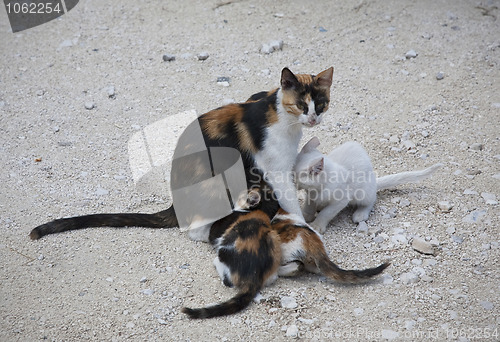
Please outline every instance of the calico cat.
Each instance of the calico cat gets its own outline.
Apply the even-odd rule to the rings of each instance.
[[[343,209],[349,205],[356,207],[352,217],[353,222],[357,223],[367,220],[376,200],[377,191],[410,182],[417,182],[431,176],[442,164],[438,163],[424,170],[405,172],[376,178],[369,156],[361,145],[356,142],[347,142],[334,149],[327,157],[317,150],[320,143],[318,138],[314,137],[303,147],[297,158],[294,170],[298,188],[306,190],[306,198],[304,202],[303,213],[306,220],[320,233],[324,233],[329,222]],[[317,211],[319,211],[318,215],[314,218]]]
[[[280,205],[288,211],[302,217],[299,203],[296,194],[291,172],[297,153],[303,126],[310,127],[320,123],[329,106],[330,90],[332,82],[333,66],[316,75],[294,74],[287,68],[283,69],[281,75],[281,87],[268,92],[260,92],[244,103],[227,105],[205,113],[189,126],[199,126],[208,152],[211,148],[226,147],[235,149],[240,153],[245,171],[247,187],[258,183],[263,176],[279,196]],[[50,234],[90,227],[115,227],[136,226],[156,228],[176,227],[180,223],[172,204],[168,209],[152,214],[118,213],[114,214],[97,214],[58,219],[39,226],[33,229],[30,234],[31,239],[37,239]],[[182,133],[174,153],[184,155],[192,144],[191,135]],[[210,223],[201,229],[190,231],[190,237],[195,240],[208,241]],[[206,170],[196,174],[196,168],[186,165],[178,170],[179,175],[188,167],[194,182],[197,177],[203,178]],[[215,175],[216,170],[207,170]]]
[[[233,314],[247,307],[260,289],[273,282],[278,276],[294,276],[304,269],[310,272],[322,274],[338,282],[356,283],[376,276],[389,266],[389,263],[383,263],[377,267],[361,270],[345,270],[340,268],[329,259],[319,234],[312,229],[295,215],[278,208],[278,203],[268,186],[254,187],[238,199],[238,207],[233,213],[225,218],[225,223],[218,227],[219,221],[213,224],[210,231],[210,241],[216,246],[218,255],[213,262],[224,285],[231,287],[235,285],[241,290],[235,297],[223,303],[199,309],[184,308],[181,310],[192,318],[208,318]]]

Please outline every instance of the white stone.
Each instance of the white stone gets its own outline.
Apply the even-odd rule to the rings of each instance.
[[[287,296],[283,296],[281,299],[281,305],[283,308],[292,309],[296,308],[298,305],[295,298]]]

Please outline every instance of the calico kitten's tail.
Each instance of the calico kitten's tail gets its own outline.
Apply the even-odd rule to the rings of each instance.
[[[166,228],[177,227],[178,223],[173,205],[166,210],[151,214],[134,213],[95,214],[59,219],[55,220],[39,226],[33,229],[30,234],[30,238],[33,240],[39,239],[46,235],[85,228],[94,227],[120,227],[135,226],[151,228]]]
[[[253,286],[244,291],[242,291],[234,297],[227,301],[222,303],[207,307],[194,309],[185,307],[181,311],[186,314],[191,318],[196,319],[210,318],[230,315],[239,312],[248,307],[251,302],[256,295],[259,290],[258,287]]]
[[[390,264],[388,261],[374,268],[370,268],[361,270],[346,270],[339,268],[336,264],[331,261],[325,253],[323,256],[315,260],[318,268],[322,274],[336,281],[348,283],[357,283],[371,278],[383,272]]]
[[[438,163],[426,169],[417,171],[409,171],[381,177],[376,179],[377,185],[377,191],[397,186],[401,184],[407,183],[411,183],[420,181],[430,176],[439,168],[444,165],[442,163]]]

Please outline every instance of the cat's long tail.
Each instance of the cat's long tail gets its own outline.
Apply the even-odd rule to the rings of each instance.
[[[46,223],[35,228],[30,233],[30,237],[33,241],[47,235],[72,230],[94,227],[123,227],[134,226],[152,228],[166,228],[177,227],[178,223],[173,205],[167,209],[153,214],[135,213],[125,213],[95,214],[59,219]]]
[[[361,270],[346,270],[339,268],[336,264],[331,261],[325,253],[323,257],[315,260],[318,268],[322,274],[328,277],[333,280],[340,282],[349,283],[357,283],[366,280],[375,276],[383,272],[390,264],[388,261],[374,268],[369,268]]]
[[[210,318],[230,315],[239,312],[249,306],[249,305],[260,289],[258,286],[252,286],[244,291],[239,292],[236,296],[225,302],[215,305],[203,308],[198,308],[194,309],[185,307],[181,311],[186,314],[191,318],[196,319]]]
[[[426,169],[417,171],[409,171],[381,177],[376,179],[377,187],[377,191],[397,186],[401,184],[407,183],[411,183],[420,181],[430,176],[439,168],[444,165],[441,163],[437,163]]]

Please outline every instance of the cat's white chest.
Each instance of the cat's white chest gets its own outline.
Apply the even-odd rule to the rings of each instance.
[[[255,161],[258,167],[264,172],[283,172],[290,173],[295,162],[299,143],[302,136],[302,132],[300,124],[295,127],[290,127],[287,122],[279,122],[266,129],[267,137],[264,144],[264,148],[255,155]]]

